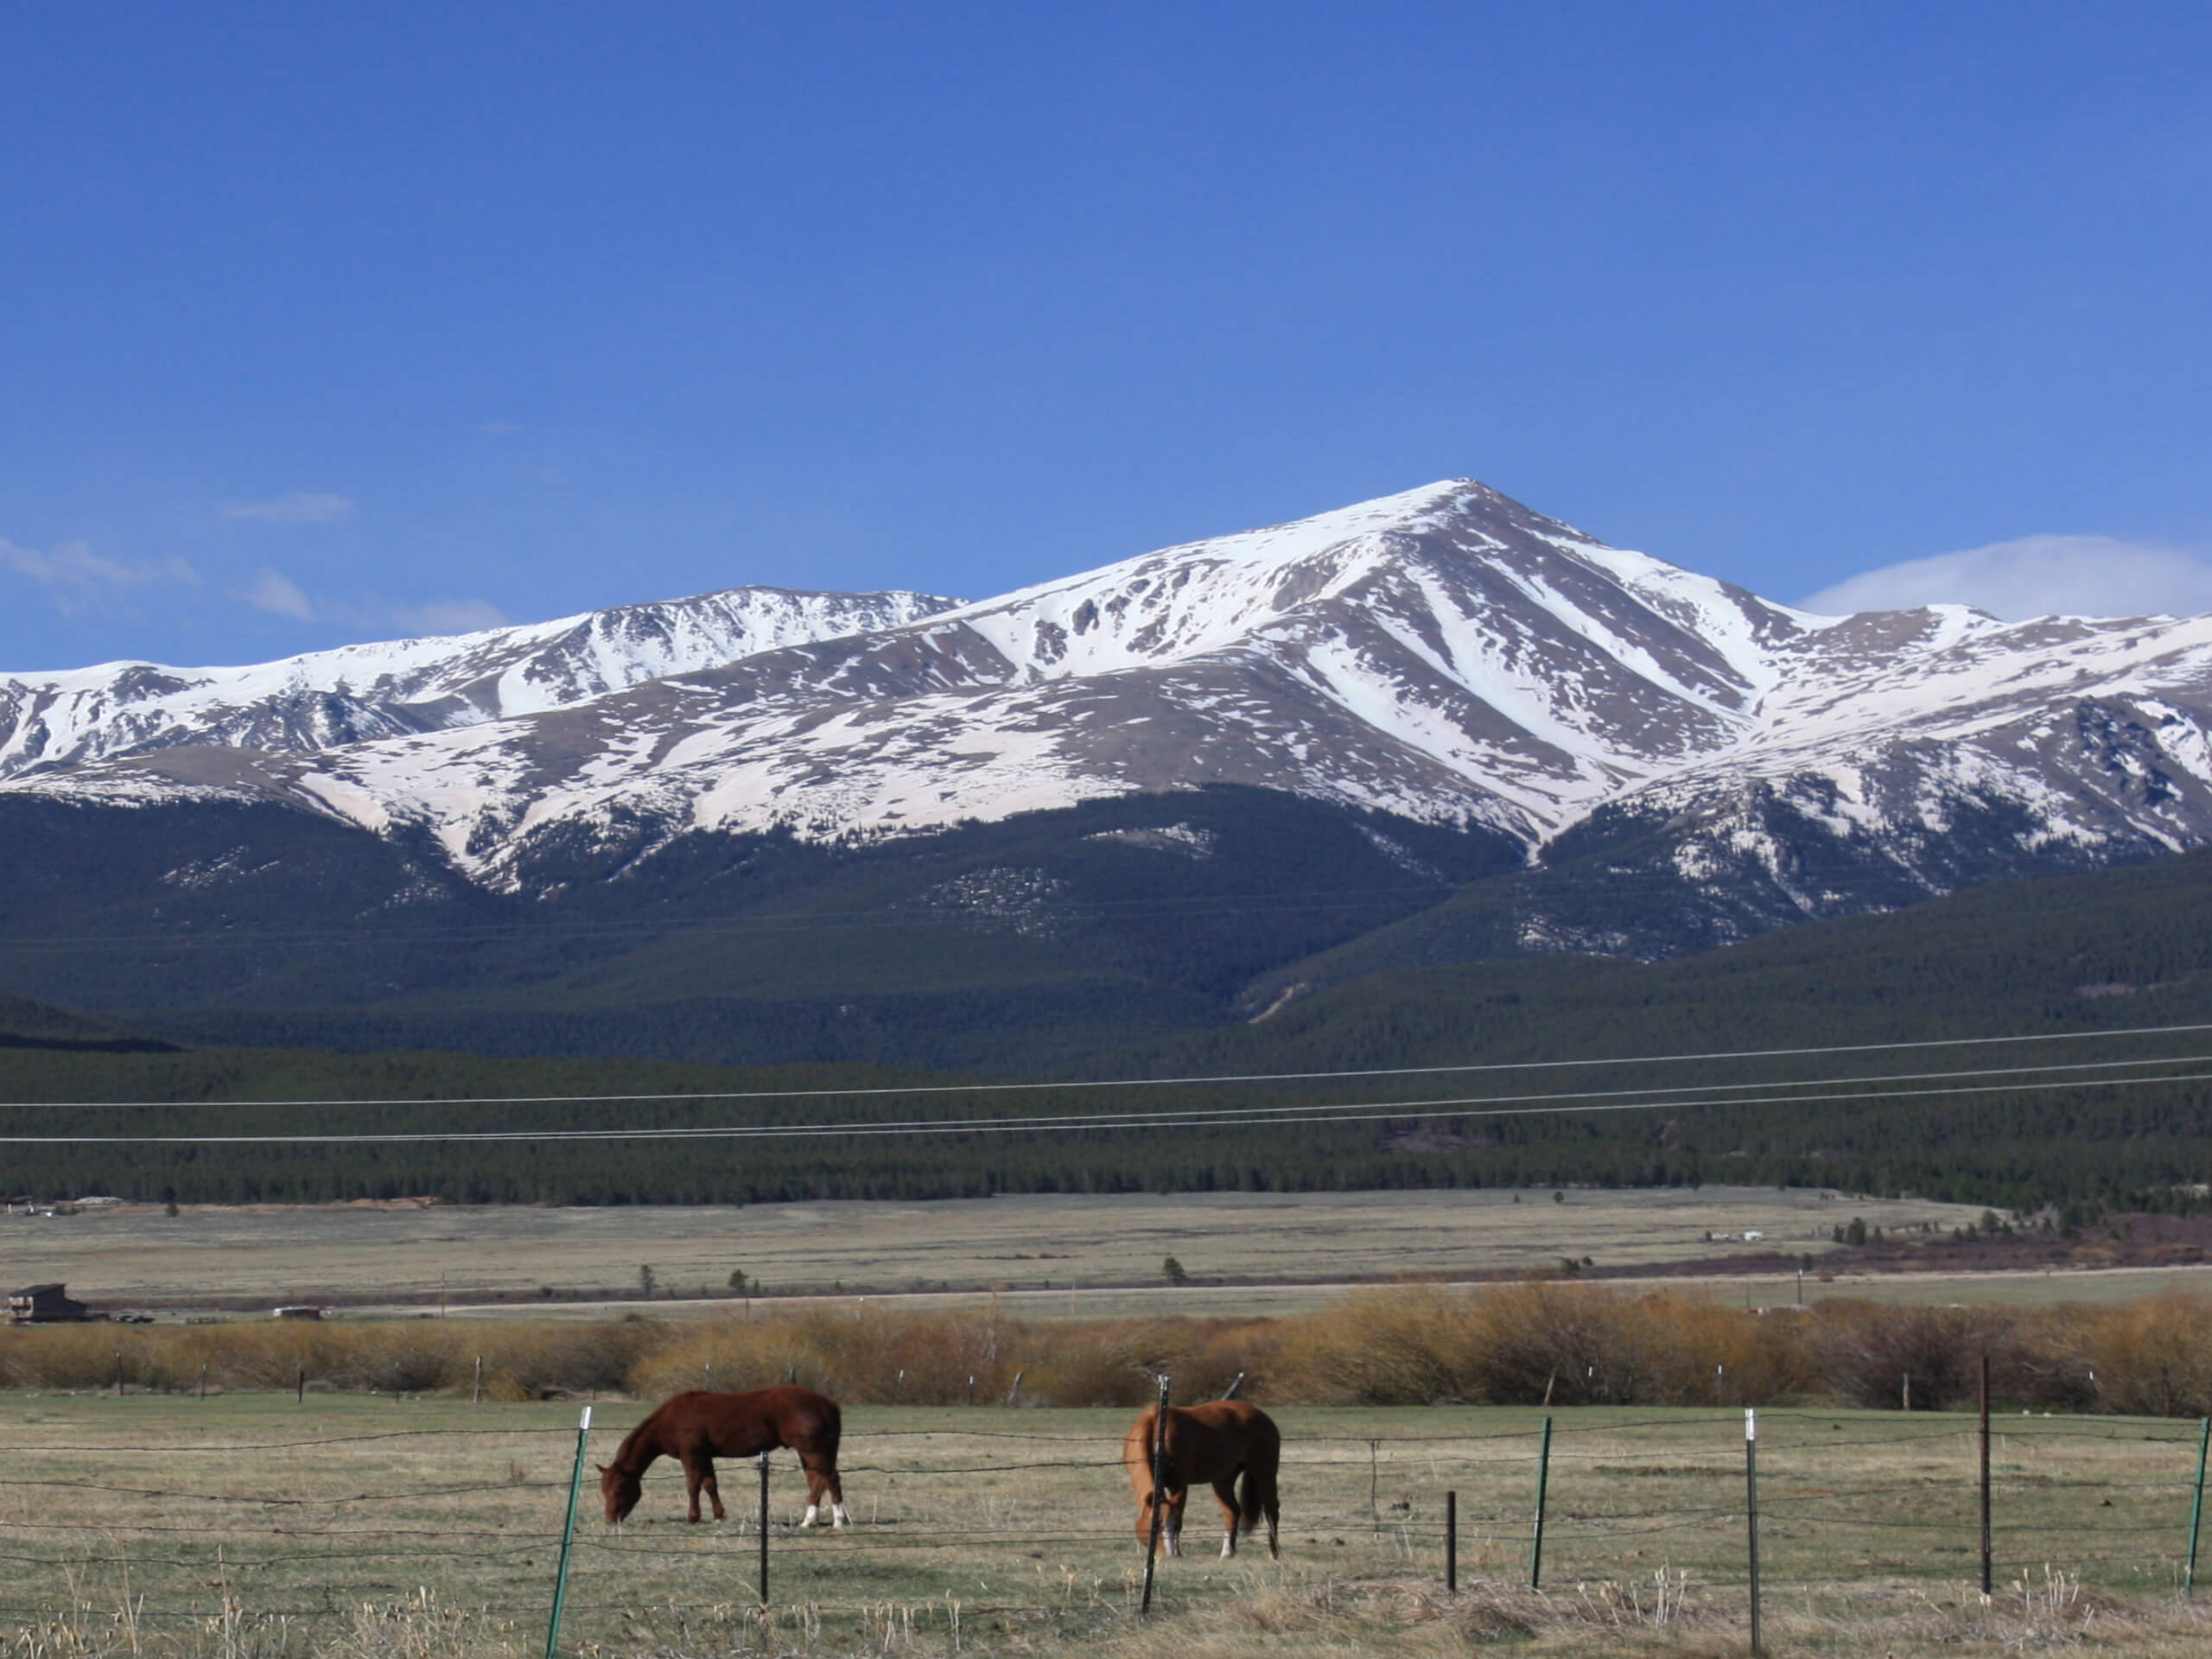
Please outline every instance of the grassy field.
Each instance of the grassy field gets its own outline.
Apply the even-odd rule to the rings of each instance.
[[[804,1489],[788,1453],[774,1459],[768,1615],[755,1605],[757,1484],[751,1465],[724,1465],[728,1522],[685,1527],[679,1476],[658,1465],[630,1522],[607,1529],[588,1487],[569,1590],[563,1653],[1054,1652],[1077,1642],[1115,1651],[1451,1653],[1505,1640],[1559,1653],[1739,1653],[1747,1618],[1743,1413],[1733,1409],[1555,1411],[1541,1588],[1529,1587],[1541,1410],[1456,1408],[1284,1410],[1283,1560],[1251,1547],[1224,1562],[1210,1497],[1193,1502],[1186,1556],[1161,1563],[1150,1626],[1135,1618],[1144,1564],[1117,1449],[1128,1412],[867,1408],[849,1412],[842,1466],[857,1528],[842,1535],[793,1529]],[[575,1407],[232,1395],[216,1400],[77,1395],[0,1399],[0,1526],[14,1571],[0,1601],[0,1651],[20,1654],[518,1656],[542,1652],[576,1434]],[[2177,1602],[2198,1444],[2195,1424],[2142,1420],[2004,1418],[1993,1445],[1996,1596],[1978,1595],[1973,1421],[1964,1417],[1790,1411],[1760,1414],[1761,1543],[1767,1643],[1774,1652],[1993,1652],[2100,1637],[2145,1654],[2204,1652],[2212,1623]],[[602,1458],[645,1408],[611,1401],[597,1407],[591,1449]],[[1445,1492],[1459,1494],[1460,1591],[1444,1593],[1442,1516]]]
[[[734,1269],[780,1293],[830,1293],[838,1289],[1032,1293],[1038,1314],[1064,1305],[1075,1313],[1254,1311],[1249,1289],[1209,1287],[1207,1279],[1300,1283],[1555,1268],[1567,1255],[1617,1268],[1765,1252],[1827,1253],[1833,1228],[1856,1217],[1890,1230],[1958,1226],[1981,1214],[1969,1206],[1840,1197],[1807,1189],[1707,1188],[1535,1192],[1477,1191],[1019,1197],[913,1204],[849,1202],[728,1207],[471,1207],[404,1204],[238,1208],[118,1205],[67,1217],[0,1217],[0,1251],[16,1282],[65,1281],[73,1294],[106,1305],[147,1304],[185,1313],[200,1299],[467,1300],[481,1294],[634,1292],[647,1266],[662,1294],[725,1295]],[[1130,1299],[1126,1287],[1158,1285],[1171,1255],[1198,1281],[1179,1295]],[[1314,1305],[1313,1293],[1294,1291],[1271,1313]],[[1711,1243],[1707,1234],[1761,1232],[1759,1243]]]

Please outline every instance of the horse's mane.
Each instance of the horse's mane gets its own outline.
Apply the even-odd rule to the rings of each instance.
[[[648,1443],[648,1431],[657,1431],[661,1419],[666,1414],[669,1402],[664,1402],[629,1432],[615,1450],[610,1467],[626,1472],[639,1472],[664,1452],[658,1444],[652,1445],[649,1455],[633,1464],[633,1455]]]

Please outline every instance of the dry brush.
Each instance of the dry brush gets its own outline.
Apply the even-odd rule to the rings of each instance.
[[[789,1309],[759,1304],[750,1316],[667,1323],[634,1317],[594,1323],[435,1320],[136,1327],[94,1323],[0,1332],[0,1387],[21,1390],[255,1390],[295,1387],[397,1394],[452,1393],[478,1386],[494,1400],[615,1394],[657,1396],[687,1388],[746,1389],[794,1378],[855,1403],[1139,1406],[1164,1370],[1185,1399],[1219,1394],[1242,1372],[1249,1397],[1286,1404],[1773,1405],[1809,1401],[1936,1410],[1970,1401],[1986,1356],[1997,1397],[2018,1408],[2190,1417],[2212,1414],[2212,1300],[2171,1294],[2113,1309],[1909,1306],[1844,1300],[1755,1313],[1683,1295],[1542,1282],[1470,1290],[1418,1287],[1355,1294],[1310,1315],[1248,1319],[1166,1319],[1039,1322],[1006,1319],[995,1310],[913,1313],[876,1300]]]

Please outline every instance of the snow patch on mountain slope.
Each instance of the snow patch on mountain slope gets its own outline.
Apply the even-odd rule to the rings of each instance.
[[[853,595],[746,588],[454,636],[357,645],[245,667],[186,668],[119,662],[48,676],[0,676],[0,779],[36,768],[56,768],[174,745],[227,744],[282,750],[319,749],[563,709],[664,676],[714,667],[766,650],[901,625],[950,607],[955,601],[909,593]]]
[[[474,880],[519,885],[538,837],[575,833],[634,849],[692,830],[790,830],[806,837],[899,835],[1126,793],[1245,783],[1444,823],[1502,828],[1536,852],[1603,809],[1676,836],[1670,867],[1685,880],[1754,868],[1806,914],[1835,904],[1840,874],[1808,876],[1766,814],[1785,806],[1797,825],[1933,891],[1961,827],[2037,851],[2196,845],[2212,835],[2212,620],[2005,623],[1959,606],[1834,619],[1796,611],[1641,554],[1611,549],[1464,480],[1243,534],[1187,543],[970,605],[901,594],[841,597],[752,589],[436,642],[397,642],[237,671],[168,671],[136,664],[0,684],[0,787],[130,801],[199,791],[290,801],[387,835],[428,832]]]

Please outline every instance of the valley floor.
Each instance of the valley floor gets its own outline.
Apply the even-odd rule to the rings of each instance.
[[[867,1294],[1014,1297],[1032,1313],[1288,1312],[1312,1306],[1344,1284],[1410,1278],[1508,1277],[1535,1271],[1647,1272],[1692,1262],[1725,1271],[1728,1257],[1765,1264],[1834,1253],[1834,1231],[1856,1217],[1888,1233],[1948,1232],[1981,1215],[1971,1206],[1851,1197],[1812,1190],[1706,1186],[1701,1189],[1414,1192],[1020,1197],[919,1203],[833,1202],[733,1207],[473,1207],[412,1203],[241,1207],[110,1205],[73,1214],[0,1216],[0,1256],[14,1282],[65,1281],[70,1294],[105,1309],[144,1308],[167,1317],[314,1300],[358,1308],[495,1304],[604,1313],[609,1300],[652,1300],[671,1313],[728,1306],[734,1272],[747,1288],[779,1296]],[[1192,1282],[1171,1287],[1163,1269],[1173,1256]]]

